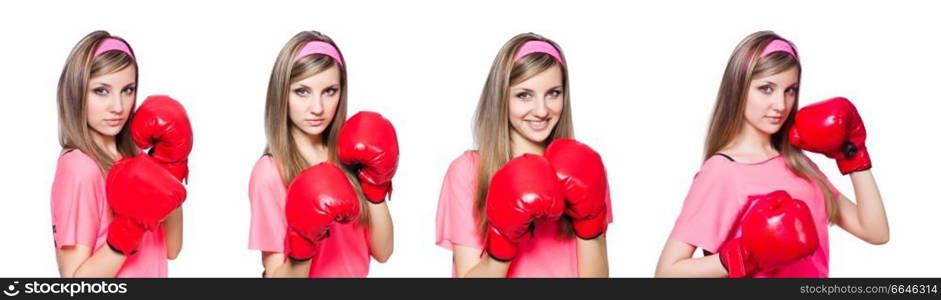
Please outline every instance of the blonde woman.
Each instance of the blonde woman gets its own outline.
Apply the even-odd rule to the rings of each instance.
[[[249,249],[261,250],[264,277],[366,277],[371,258],[384,263],[391,255],[393,248],[392,222],[385,198],[391,191],[391,180],[397,166],[398,148],[394,130],[388,121],[376,113],[362,112],[347,120],[347,64],[335,43],[327,36],[315,31],[304,31],[297,34],[284,45],[275,62],[269,82],[265,113],[267,146],[262,157],[256,163],[248,186],[252,212]]]
[[[182,210],[180,206],[186,195],[181,182],[188,175],[187,157],[192,147],[192,132],[186,113],[178,102],[165,96],[150,97],[135,111],[138,71],[136,57],[127,42],[104,31],[95,31],[83,38],[73,49],[61,74],[58,89],[59,139],[62,146],[51,194],[52,226],[60,275],[64,277],[167,277],[167,259],[175,259],[182,247]],[[139,154],[141,148],[148,148],[149,154]]]
[[[453,276],[458,277],[602,277],[608,275],[605,229],[611,219],[610,200],[603,166],[599,155],[586,146],[570,139],[574,134],[569,93],[567,64],[560,49],[553,41],[532,33],[518,35],[507,42],[496,56],[481,95],[475,118],[475,139],[478,149],[467,151],[451,163],[443,183],[437,213],[437,244],[453,252]],[[559,157],[577,157],[591,167],[580,168]],[[574,188],[576,180],[582,182],[581,188]]]
[[[833,224],[872,244],[885,244],[889,237],[888,223],[882,201],[870,168],[871,164],[863,142],[865,135],[861,120],[848,101],[822,102],[838,121],[830,124],[824,123],[816,104],[797,111],[801,71],[800,58],[791,42],[768,30],[749,35],[737,47],[730,58],[721,83],[705,145],[704,163],[695,177],[673,231],[662,252],[656,272],[657,276],[704,277],[827,277],[829,260],[828,225]],[[841,172],[850,175],[857,199],[856,204],[839,193],[811,160],[802,153],[801,148],[822,152],[837,159]],[[703,249],[705,256],[693,258],[696,248]],[[837,150],[816,146],[820,143],[836,146]],[[839,150],[849,145],[854,149],[850,153]],[[824,137],[826,131],[836,135]]]

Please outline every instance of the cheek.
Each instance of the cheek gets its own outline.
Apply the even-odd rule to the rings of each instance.
[[[128,97],[127,99],[123,100],[122,105],[124,109],[123,108],[124,115],[125,117],[129,115],[134,108],[135,107],[136,99],[133,97]]]
[[[302,98],[293,95],[289,96],[287,103],[288,107],[289,114],[292,118],[304,113],[304,107]]]
[[[324,112],[327,117],[332,121],[333,117],[336,113],[336,111],[339,105],[340,98],[338,97],[334,97],[327,101],[323,102],[324,108]]]
[[[101,114],[103,110],[102,104],[101,106],[96,99],[90,98],[85,98],[88,99],[86,103],[86,113],[88,117],[89,121],[93,119],[96,116]]]
[[[527,114],[529,109],[527,104],[520,100],[512,97],[509,101],[509,109],[508,113],[511,120],[521,119]]]
[[[561,97],[557,99],[557,100],[549,102],[548,109],[549,107],[549,112],[554,116],[559,116],[564,108],[564,102],[565,104],[564,98]]]
[[[760,93],[754,91],[749,93],[748,98],[745,103],[745,112],[746,118],[753,120],[757,116],[759,117],[763,115],[765,110],[764,96]]]

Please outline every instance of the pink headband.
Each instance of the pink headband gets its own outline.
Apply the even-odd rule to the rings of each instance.
[[[564,64],[562,60],[561,56],[558,50],[554,46],[549,43],[545,41],[539,40],[531,40],[524,43],[517,52],[514,58],[514,62],[518,61],[523,57],[530,54],[535,53],[543,53],[547,54],[551,56],[561,64]]]
[[[759,57],[762,58],[775,52],[785,52],[791,56],[795,59],[797,59],[797,56],[791,45],[787,42],[780,39],[775,39],[764,48]]]
[[[94,56],[96,57],[108,51],[119,51],[123,52],[128,55],[131,59],[135,59],[134,55],[132,54],[130,49],[126,43],[118,39],[112,38],[109,37],[103,40],[99,45],[95,52]]]
[[[334,46],[329,43],[321,41],[311,41],[306,44],[297,54],[294,59],[295,63],[304,57],[314,54],[320,54],[328,56],[335,60],[340,66],[344,65],[344,63],[340,56],[339,52]]]

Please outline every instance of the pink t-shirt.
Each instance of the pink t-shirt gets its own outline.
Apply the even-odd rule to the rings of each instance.
[[[482,250],[484,247],[481,233],[475,217],[475,202],[477,186],[478,164],[478,157],[475,151],[468,150],[451,163],[444,180],[439,199],[436,221],[436,244],[453,252],[453,246],[458,245]],[[507,277],[578,277],[576,243],[576,238],[564,238],[559,235],[561,221],[536,223],[532,240],[519,244],[519,253],[510,265]],[[606,193],[606,202],[608,207],[607,222],[612,222],[610,193]],[[456,277],[456,269],[452,265],[452,274]]]
[[[805,201],[814,219],[819,239],[819,248],[812,255],[769,273],[757,273],[753,277],[827,277],[829,252],[828,233],[828,218],[823,190],[814,183],[806,181],[789,170],[784,157],[779,155],[764,161],[755,163],[745,163],[735,162],[721,155],[715,155],[705,161],[700,171],[696,174],[670,238],[716,253],[721,245],[727,240],[741,236],[741,229],[737,225],[740,214],[746,207],[748,196],[766,194],[776,190],[784,190],[794,198]],[[824,177],[829,188],[838,193],[829,181]]]
[[[55,247],[60,248],[65,246],[82,245],[96,251],[102,247],[107,247],[108,227],[112,218],[112,212],[109,207],[106,197],[104,176],[94,160],[79,150],[72,150],[59,157],[51,194],[51,209]],[[167,253],[163,227],[161,226],[155,231],[144,233],[137,253],[129,256],[115,277],[167,277]]]
[[[249,197],[252,211],[249,244],[249,249],[279,253],[284,253],[284,240],[288,226],[285,213],[286,193],[286,186],[281,178],[277,164],[270,156],[263,156],[254,166],[249,185]],[[357,220],[347,224],[334,224],[330,231],[330,236],[322,241],[312,261],[308,277],[366,277],[369,271],[370,255],[367,232],[367,227],[358,225]]]

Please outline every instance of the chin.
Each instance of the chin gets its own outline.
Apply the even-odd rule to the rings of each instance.
[[[781,130],[782,126],[769,125],[769,126],[764,128],[760,128],[759,130],[766,134],[771,135],[773,135],[777,133]]]
[[[307,127],[309,128],[305,128],[302,130],[305,134],[313,136],[322,134],[325,130],[326,129],[325,127],[321,127],[311,128]]]
[[[102,129],[96,128],[92,128],[96,131],[103,136],[112,137],[114,137],[118,135],[123,127],[123,126],[119,127],[106,127]]]
[[[548,132],[544,134],[534,133],[529,133],[525,135],[526,138],[531,141],[538,143],[543,143],[549,138],[549,134]]]

